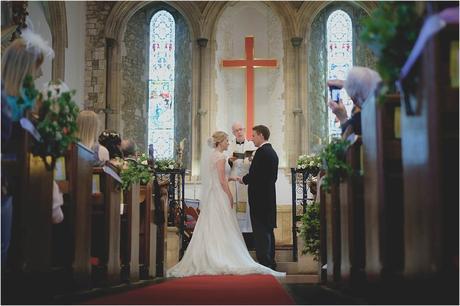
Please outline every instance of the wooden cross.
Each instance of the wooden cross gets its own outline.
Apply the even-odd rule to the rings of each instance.
[[[273,67],[277,67],[277,59],[254,59],[254,37],[250,36],[251,37],[245,37],[245,48],[246,58],[244,59],[223,60],[222,64],[224,68],[246,68],[246,138],[251,140],[252,136],[252,129],[254,122],[254,68]]]

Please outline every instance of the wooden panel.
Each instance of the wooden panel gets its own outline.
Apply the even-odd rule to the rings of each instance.
[[[326,193],[325,202],[326,235],[327,267],[327,282],[332,283],[336,283],[340,281],[340,264],[341,260],[340,257],[341,253],[340,238],[340,198],[339,190],[337,185],[331,185],[331,193]]]
[[[375,97],[370,97],[363,107],[362,112],[363,140],[364,199],[365,207],[364,213],[365,217],[365,270],[368,280],[378,280],[384,275],[397,275],[402,271],[403,257],[403,209],[402,202],[403,196],[402,183],[401,148],[400,141],[394,131],[394,122],[395,112],[400,106],[399,95],[392,95],[386,97],[384,105],[377,105]]]
[[[71,171],[69,178],[69,184],[71,191],[71,204],[73,208],[75,235],[75,249],[73,266],[74,278],[78,287],[85,288],[90,288],[91,267],[90,263],[91,245],[91,189],[93,152],[79,144],[75,144],[72,149],[70,157]]]
[[[446,26],[448,27],[428,42],[421,57],[418,69],[421,80],[415,95],[408,98],[412,105],[416,105],[419,112],[414,115],[408,115],[406,105],[402,110],[402,154],[404,171],[405,235],[405,276],[409,278],[428,277],[445,273],[453,273],[458,287],[458,222],[459,150],[458,118],[459,114],[459,103],[458,88],[452,88],[449,77],[450,53],[451,43],[455,40],[458,46],[458,25]]]
[[[340,185],[340,204],[341,246],[341,281],[346,282],[353,282],[362,280],[364,265],[364,217],[363,188],[362,176],[360,175],[361,157],[360,153],[361,149],[361,138],[357,138],[359,139],[348,148],[346,157],[347,163],[353,168],[353,175],[346,178]]]
[[[129,277],[130,281],[135,282],[139,280],[139,234],[140,230],[139,213],[139,199],[140,189],[139,182],[131,186],[129,190],[125,193],[126,197],[125,199],[127,207],[128,223],[128,236],[129,254],[130,270]]]
[[[104,177],[104,188],[107,232],[107,247],[108,251],[107,266],[107,279],[110,284],[115,284],[120,282],[121,273],[120,252],[120,212],[121,194],[119,184],[112,176],[105,174]]]

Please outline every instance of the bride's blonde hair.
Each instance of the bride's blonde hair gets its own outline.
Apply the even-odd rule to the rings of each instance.
[[[222,131],[217,131],[213,133],[212,137],[208,139],[208,145],[213,148],[217,147],[219,143],[220,143],[226,139],[228,138],[228,134]]]

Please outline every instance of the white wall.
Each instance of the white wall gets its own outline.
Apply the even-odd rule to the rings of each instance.
[[[67,16],[68,46],[65,52],[65,81],[70,88],[76,90],[75,101],[81,109],[83,109],[84,101],[84,85],[85,79],[84,74],[85,70],[85,55],[86,11],[86,2],[82,1],[65,1]]]
[[[44,40],[48,42],[49,46],[52,46],[52,39],[50,29],[45,17],[42,6],[41,6],[40,2],[33,1],[29,1],[29,5],[28,8],[30,21],[32,22],[32,30],[41,36]],[[45,58],[44,62],[42,65],[43,76],[39,78],[35,82],[37,89],[41,90],[45,84],[51,80],[52,68],[52,58]]]
[[[282,26],[279,17],[271,8],[262,2],[252,1],[248,2],[242,1],[229,4],[218,20],[216,31],[216,64],[215,69],[216,73],[215,90],[217,99],[216,104],[217,111],[216,116],[216,129],[226,131],[231,135],[231,124],[235,121],[245,122],[245,108],[246,92],[245,69],[225,69],[221,67],[222,59],[241,59],[245,57],[245,36],[254,36],[254,58],[263,58],[278,59],[278,68],[255,68],[255,85],[254,92],[255,112],[254,125],[263,124],[269,127],[271,132],[270,141],[279,157],[279,164],[278,179],[276,184],[277,198],[277,205],[291,204],[291,191],[290,176],[285,174],[284,168],[288,166],[285,139],[285,110],[284,91],[285,93],[283,66],[284,55]],[[199,192],[192,192],[200,189],[192,185],[185,189],[188,197],[199,196]]]

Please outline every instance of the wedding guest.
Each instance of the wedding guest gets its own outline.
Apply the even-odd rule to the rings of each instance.
[[[54,56],[54,52],[40,36],[27,29],[23,29],[21,37],[14,40],[2,53],[2,68],[1,72],[2,80],[1,92],[2,96],[2,160],[8,159],[15,160],[18,153],[18,147],[19,145],[17,137],[12,137],[20,128],[18,121],[23,117],[26,110],[34,107],[36,100],[25,95],[23,84],[28,75],[34,80],[42,75],[41,66],[47,56],[51,57]],[[1,246],[2,266],[6,261],[11,235],[12,218],[13,210],[13,190],[17,189],[18,173],[4,168],[1,175],[2,187],[1,210]]]
[[[136,156],[136,146],[135,142],[129,139],[123,139],[121,142],[121,150],[123,154],[124,157]]]
[[[345,81],[341,80],[330,80],[326,82],[329,87],[344,88],[348,95],[353,102],[354,106],[351,117],[349,119],[345,107],[341,99],[337,102],[329,100],[328,105],[341,123],[342,135],[345,139],[347,134],[354,133],[361,136],[361,117],[360,110],[363,104],[371,94],[373,94],[378,87],[381,81],[379,74],[374,70],[364,67],[353,67],[349,72]]]
[[[119,133],[115,131],[111,130],[105,130],[100,134],[98,139],[99,143],[107,148],[109,152],[110,158],[111,159],[113,159],[117,157],[122,158],[123,158],[123,154],[121,150],[121,137]]]
[[[78,129],[77,136],[80,140],[82,144],[89,148],[94,152],[94,164],[97,165],[109,160],[110,158],[108,149],[102,145],[101,146],[97,140],[97,137],[99,129],[99,119],[96,113],[92,111],[88,110],[84,110],[79,113],[77,119],[77,123]]]

